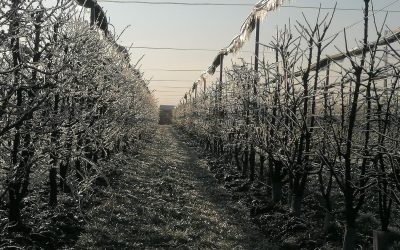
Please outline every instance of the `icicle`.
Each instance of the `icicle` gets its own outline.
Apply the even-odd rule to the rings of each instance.
[[[276,9],[283,4],[283,0],[260,0],[255,6],[250,14],[242,25],[240,30],[240,34],[233,38],[230,44],[224,49],[219,53],[223,53],[225,55],[232,53],[237,53],[244,45],[249,39],[251,35],[255,28],[255,24],[258,19],[262,20],[266,17],[267,13]],[[217,66],[217,57],[211,66],[206,70],[207,74],[212,75],[214,74]]]

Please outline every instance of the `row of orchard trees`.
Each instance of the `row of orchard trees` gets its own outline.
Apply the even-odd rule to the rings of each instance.
[[[399,147],[400,129],[399,52],[398,33],[390,32],[384,37],[382,31],[386,26],[370,25],[369,0],[365,0],[364,34],[357,49],[349,50],[346,45],[337,55],[324,58],[324,51],[335,40],[336,36],[327,37],[327,32],[331,24],[333,15],[319,16],[314,26],[307,21],[279,30],[269,46],[275,53],[275,60],[271,62],[259,61],[261,71],[255,72],[248,64],[237,65],[225,72],[225,81],[217,83],[202,95],[182,103],[176,110],[176,121],[184,126],[217,154],[226,156],[241,173],[252,181],[257,177],[262,180],[266,177],[268,185],[272,188],[271,199],[275,202],[281,202],[283,190],[288,190],[288,203],[294,216],[301,216],[304,194],[311,190],[318,192],[326,212],[325,229],[329,227],[337,207],[332,199],[332,192],[341,192],[341,201],[335,201],[343,205],[346,228],[343,249],[356,249],[356,218],[368,199],[374,202],[380,218],[382,231],[388,231],[393,205],[400,204],[400,154]],[[370,29],[378,35],[374,41],[369,40]]]
[[[89,181],[102,170],[97,167],[99,161],[107,158],[125,148],[136,147],[152,133],[155,126],[157,117],[155,100],[140,73],[131,66],[126,53],[121,53],[121,47],[116,44],[113,37],[91,26],[79,16],[85,11],[73,1],[61,0],[53,1],[31,0],[7,0],[0,3],[0,106],[0,191],[1,199],[5,200],[8,208],[8,221],[13,228],[20,228],[23,224],[21,218],[22,200],[30,195],[31,189],[42,188],[46,182],[49,207],[56,206],[59,191],[76,194],[81,186]]]

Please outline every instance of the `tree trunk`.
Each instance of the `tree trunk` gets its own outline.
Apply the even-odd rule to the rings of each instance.
[[[218,147],[219,149],[218,144],[218,140],[214,138],[213,141],[213,149],[212,149],[215,155],[218,156],[219,156],[219,152]]]
[[[244,158],[242,170],[242,175],[245,177],[247,177],[249,164],[249,150],[248,145],[246,145],[244,154]]]
[[[329,211],[325,211],[324,223],[323,228],[324,234],[328,234],[332,231],[334,224],[334,218],[333,214]]]
[[[264,164],[266,159],[265,154],[264,156],[261,152],[260,157],[260,163],[259,176],[259,180],[263,181],[264,179],[264,168],[265,168]]]
[[[250,168],[250,181],[254,181],[255,175],[255,160],[256,154],[255,149],[253,143],[250,148],[249,162]]]
[[[374,230],[373,235],[373,249],[376,250],[389,250],[391,245],[396,241],[400,241],[400,234],[394,232],[388,231],[382,231]]]
[[[8,218],[10,223],[15,227],[19,227],[21,224],[20,202],[18,191],[18,187],[19,186],[14,183],[10,183],[8,188],[9,198],[8,208],[9,210]]]
[[[240,150],[240,146],[236,145],[235,148],[234,156],[236,165],[238,171],[241,171],[242,168],[241,167],[239,159]]]
[[[64,162],[60,164],[60,179],[59,183],[60,189],[62,192],[67,193],[70,191],[67,185],[67,181],[66,180],[69,167],[69,162],[67,159],[68,162]]]
[[[30,134],[31,126],[30,122],[26,122],[30,124],[26,126],[26,134],[24,140],[24,149],[22,152],[22,161],[20,162],[20,166],[23,171],[22,186],[21,195],[24,197],[28,195],[28,191],[30,182],[30,176],[32,164],[30,163],[30,159],[32,159],[34,155],[34,149],[32,148],[31,141],[31,136]]]
[[[282,197],[282,187],[283,185],[281,181],[279,181],[272,179],[272,198],[274,203],[277,203],[281,201]]]
[[[82,166],[81,160],[77,157],[75,160],[75,164],[76,178],[80,181],[84,180],[83,179]],[[82,140],[82,136],[80,133],[78,136],[76,149],[78,153],[79,151],[80,153],[82,146],[83,142]],[[120,140],[118,140],[118,153],[120,150]]]
[[[270,167],[268,166],[265,178],[268,189],[268,194],[271,198],[272,196],[272,182],[271,171],[272,171]],[[268,164],[270,164],[270,161],[268,161]]]
[[[224,154],[224,150],[223,141],[220,137],[219,139],[219,145],[218,149],[220,153],[220,155],[223,155]]]
[[[81,163],[80,159],[76,159],[75,161],[75,165],[76,177],[79,181],[82,181],[83,180],[83,176],[82,171]]]
[[[277,203],[281,201],[282,197],[282,190],[283,184],[282,182],[285,175],[283,171],[283,165],[281,162],[274,160],[272,156],[270,154],[268,158],[269,164],[269,168],[268,179],[270,180],[272,189],[272,199],[274,203]]]
[[[69,187],[67,182],[68,172],[70,168],[71,164],[71,160],[70,160],[72,153],[72,132],[70,129],[67,134],[66,145],[67,153],[68,151],[67,156],[64,160],[60,162],[60,167],[59,165],[60,171],[60,178],[59,182],[60,190],[65,193],[70,193],[71,191]],[[104,149],[103,153],[104,152],[108,149]],[[72,119],[73,118],[69,119],[72,120]]]
[[[21,217],[20,204],[20,195],[21,179],[22,175],[21,170],[18,163],[19,159],[18,155],[20,150],[21,137],[20,130],[21,125],[17,125],[15,128],[15,132],[13,142],[13,148],[11,154],[11,176],[7,188],[8,188],[9,198],[8,206],[9,210],[8,218],[10,223],[14,225],[14,227],[18,227],[22,225]],[[19,64],[20,60],[20,56],[19,52],[20,48],[19,41],[19,27],[20,25],[17,17],[17,12],[20,2],[19,0],[14,0],[12,3],[11,13],[16,13],[16,14],[11,16],[12,18],[9,29],[11,36],[11,42],[13,65],[16,68]],[[23,98],[22,91],[20,88],[16,90],[16,105],[18,108],[21,107]],[[14,80],[13,84],[16,86],[19,86],[20,80],[19,70],[18,68],[13,71]]]
[[[291,210],[292,214],[296,217],[300,217],[301,215],[302,196],[303,195],[299,194],[294,193],[291,200]]]
[[[357,236],[355,227],[352,227],[346,226],[344,237],[343,248],[343,250],[352,250],[357,249]]]
[[[56,167],[52,167],[50,168],[49,177],[50,189],[49,202],[49,206],[54,207],[57,205],[57,192],[58,194],[57,185],[57,169]]]

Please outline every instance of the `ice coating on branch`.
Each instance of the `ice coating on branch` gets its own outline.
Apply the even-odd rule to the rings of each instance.
[[[257,19],[263,19],[267,13],[276,9],[283,4],[283,0],[262,0],[256,4],[252,11],[245,21],[241,27],[239,35],[238,35],[232,40],[230,44],[226,49],[229,53],[235,53],[241,49],[245,43],[245,42],[249,40],[251,34],[255,28],[256,23]]]
[[[254,7],[252,11],[241,26],[240,33],[234,37],[228,46],[220,51],[213,61],[213,62],[204,73],[199,77],[203,80],[206,79],[208,75],[212,75],[215,73],[216,69],[221,63],[221,55],[226,55],[231,53],[235,53],[239,51],[249,39],[251,35],[255,28],[257,19],[262,20],[266,16],[268,12],[275,10],[283,4],[283,0],[260,0]]]
[[[78,5],[86,8],[90,8],[91,18],[92,25],[95,25],[103,31],[105,35],[109,37],[111,42],[113,43],[116,50],[117,51],[122,54],[127,61],[129,61],[129,52],[124,46],[120,45],[115,41],[113,41],[112,37],[108,35],[108,21],[106,15],[106,14],[102,8],[98,3],[97,0],[75,0]]]

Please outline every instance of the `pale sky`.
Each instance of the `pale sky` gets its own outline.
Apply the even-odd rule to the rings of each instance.
[[[134,48],[130,50],[132,64],[134,64],[144,55],[139,65],[146,79],[151,79],[149,87],[153,90],[160,104],[178,104],[184,93],[188,91],[204,70],[208,68],[220,49],[226,47],[235,36],[239,34],[241,25],[252,10],[252,6],[208,6],[158,5],[129,3],[131,0],[122,0],[118,3],[97,0],[106,12],[117,33],[129,26],[121,36],[119,43],[126,46],[147,47],[168,47],[186,49],[204,49],[213,51],[200,51],[186,50],[182,51],[142,49]],[[348,10],[337,10],[329,34],[333,34],[356,22],[361,22],[348,29],[350,48],[355,47],[355,35],[361,40],[363,0],[292,0],[283,2],[285,6],[298,6],[296,7],[281,7],[278,11],[270,12],[265,20],[261,23],[260,36],[260,42],[266,44],[270,42],[277,26],[288,24],[290,18],[292,25],[297,20],[303,21],[302,13],[311,20],[316,17],[317,9],[302,9],[297,7],[301,6],[324,7],[333,7],[337,1],[337,8],[358,9],[360,11]],[[375,10],[383,9],[393,11],[388,14],[387,25],[393,29],[399,27],[400,23],[396,22],[400,16],[400,0],[373,0]],[[250,51],[254,51],[254,34],[239,54],[226,56],[224,66],[228,67],[236,58],[246,58],[249,62],[252,55]],[[255,4],[258,0],[174,0],[174,2],[197,3],[236,3]],[[340,47],[343,43],[343,35],[340,35],[334,44]],[[380,22],[386,13],[381,11],[377,13],[377,18]],[[148,0],[148,2],[165,2],[168,0]],[[209,78],[209,82],[215,78]]]

